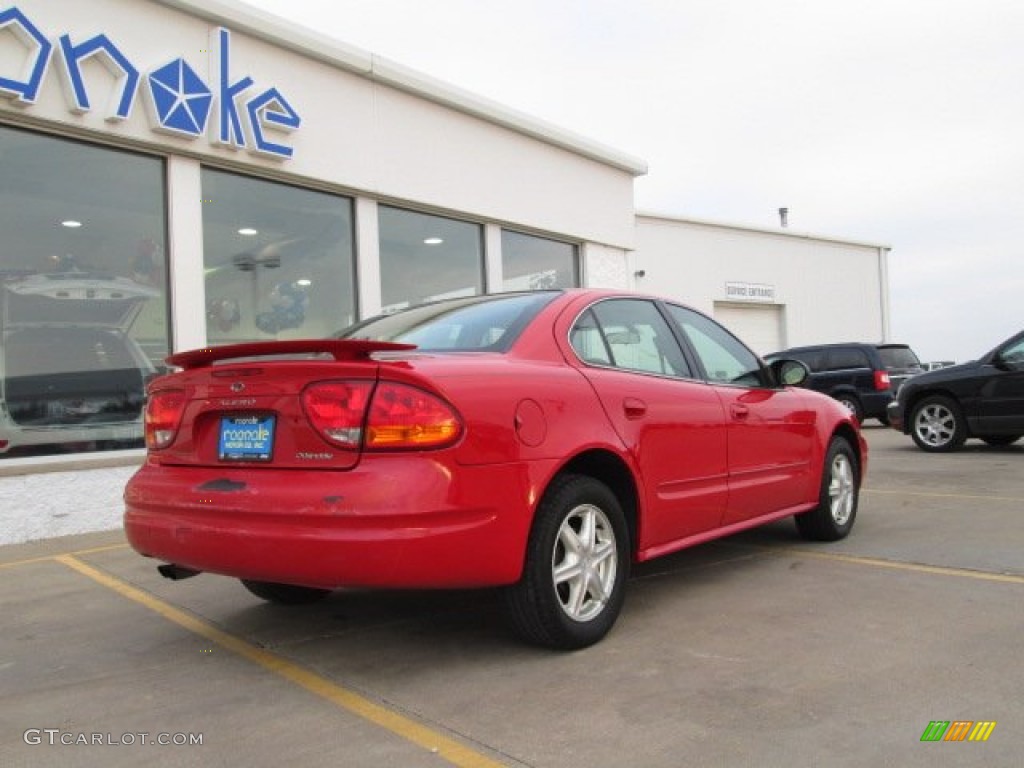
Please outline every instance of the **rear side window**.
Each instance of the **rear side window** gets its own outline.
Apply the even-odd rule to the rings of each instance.
[[[868,358],[863,350],[856,348],[837,348],[829,351],[827,357],[827,370],[840,370],[858,368],[870,368],[871,366]]]
[[[812,350],[781,354],[776,357],[783,358],[795,359],[806,364],[811,371],[821,371],[825,366],[825,355],[823,351]]]
[[[570,341],[578,355],[587,362],[611,365],[618,368],[640,372],[673,376],[690,377],[691,373],[682,352],[667,322],[652,302],[638,299],[618,299],[599,302],[580,317],[570,335]]]
[[[391,315],[374,318],[354,326],[337,335],[341,338],[397,342],[415,344],[424,351],[506,351],[538,312],[559,294],[555,290],[535,293],[481,296],[420,306]]]
[[[912,368],[919,367],[921,364],[915,353],[908,347],[879,347],[878,352],[884,368]]]

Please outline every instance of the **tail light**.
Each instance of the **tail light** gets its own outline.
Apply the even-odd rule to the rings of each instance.
[[[361,443],[363,425],[369,400],[373,389],[373,381],[358,381],[342,382],[322,382],[306,387],[301,396],[302,404],[308,419],[314,428],[326,439],[333,444],[343,448],[354,450],[358,449]]]
[[[145,408],[145,439],[147,448],[151,450],[157,450],[165,448],[172,443],[176,435],[186,404],[186,397],[184,392],[179,390],[162,390],[150,394]]]
[[[874,386],[877,391],[883,391],[889,389],[891,383],[889,373],[886,371],[876,371],[874,373]]]
[[[372,449],[439,448],[454,443],[462,433],[461,421],[453,408],[440,398],[422,390],[402,384],[381,382],[375,393],[367,422],[366,447]]]
[[[381,382],[376,387],[369,381],[320,382],[305,389],[302,396],[303,407],[311,424],[330,443],[348,449],[386,450],[445,447],[455,442],[462,434],[462,423],[454,409],[441,398],[412,386],[390,382]]]

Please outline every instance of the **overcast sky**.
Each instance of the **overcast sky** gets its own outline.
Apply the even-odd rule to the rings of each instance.
[[[1024,2],[1017,0],[486,0],[246,0],[253,5],[647,161],[650,172],[635,183],[639,210],[759,226],[777,226],[779,207],[788,207],[790,230],[890,245],[891,340],[909,342],[924,360],[975,358],[1024,326]],[[829,290],[842,291],[840,270]]]

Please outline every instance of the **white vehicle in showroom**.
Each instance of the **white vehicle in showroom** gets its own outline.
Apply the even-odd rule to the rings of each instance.
[[[0,455],[31,446],[54,446],[55,450],[75,448],[89,443],[90,447],[141,447],[145,382],[157,372],[153,364],[127,332],[147,301],[160,295],[159,291],[126,278],[86,272],[73,271],[46,274],[6,275],[0,284],[0,328],[3,334],[0,349]]]

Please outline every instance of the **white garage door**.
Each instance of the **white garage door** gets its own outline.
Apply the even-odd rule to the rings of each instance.
[[[775,305],[748,305],[720,303],[716,302],[714,306],[714,318],[722,324],[760,355],[764,355],[783,348],[782,321],[782,307]]]

